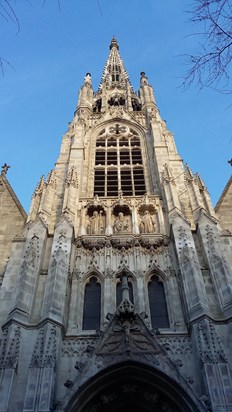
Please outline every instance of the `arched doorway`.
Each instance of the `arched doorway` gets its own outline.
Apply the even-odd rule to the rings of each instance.
[[[70,401],[64,412],[199,412],[199,410],[191,398],[177,383],[161,372],[149,366],[135,362],[127,361],[108,368],[96,375],[80,388]]]

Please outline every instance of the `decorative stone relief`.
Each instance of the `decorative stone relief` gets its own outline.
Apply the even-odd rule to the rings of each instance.
[[[104,234],[105,228],[105,216],[103,216],[103,212],[101,209],[99,213],[97,210],[94,210],[92,215],[89,217],[87,225],[87,233],[93,235],[95,235]]]
[[[181,373],[188,383],[188,384],[192,385],[194,382],[193,376],[189,376],[189,371],[188,362],[186,366],[186,361],[189,357],[193,355],[193,350],[191,340],[188,336],[168,336],[164,337],[157,334],[157,339],[159,343],[166,351],[169,356],[173,361],[177,368],[181,369]]]
[[[67,187],[69,186],[73,186],[74,188],[78,188],[78,182],[77,171],[75,166],[72,166],[68,173],[65,183]]]
[[[64,339],[62,347],[62,357],[72,357],[81,356],[85,353],[87,353],[95,347],[98,339],[96,338],[79,338],[77,339]]]
[[[0,347],[1,350],[0,355],[0,372],[1,376],[0,395],[0,411],[9,411],[9,404],[11,396],[12,388],[14,377],[16,373],[18,363],[20,344],[20,327],[11,326],[3,332],[3,336]]]
[[[0,351],[1,355],[0,356],[0,368],[3,369],[10,368],[15,369],[17,366],[19,354],[20,344],[20,327],[8,327],[10,328],[4,330],[2,340],[1,338]]]
[[[139,224],[140,233],[154,233],[156,230],[156,223],[154,218],[155,217],[150,214],[149,210],[145,210],[144,214],[142,215],[140,215],[140,226]]]
[[[203,363],[209,362],[216,363],[220,362],[227,363],[227,359],[216,331],[215,326],[212,321],[205,320],[198,323],[198,345],[201,359]]]
[[[117,216],[115,218],[113,228],[115,234],[132,232],[131,231],[131,218],[128,216],[124,216],[124,214],[123,212],[119,212]]]

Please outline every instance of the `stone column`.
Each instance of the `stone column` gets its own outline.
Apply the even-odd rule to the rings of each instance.
[[[83,206],[86,206],[82,203],[81,209],[80,226],[80,231],[79,229],[80,236],[86,234],[86,208]]]
[[[112,217],[111,202],[108,201],[107,203],[106,216],[106,235],[111,235],[113,234],[112,223]]]
[[[77,312],[78,294],[79,276],[75,271],[72,276],[71,293],[69,312],[68,324],[67,335],[76,335],[78,331],[77,318]]]

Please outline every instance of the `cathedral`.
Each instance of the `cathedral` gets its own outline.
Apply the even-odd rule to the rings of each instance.
[[[34,191],[28,217],[23,209],[6,176],[8,166],[4,164],[0,179],[0,242],[1,250],[0,273],[0,319],[1,323],[0,362],[0,412],[232,412],[232,364],[231,347],[232,331],[232,205],[232,181],[228,183],[215,209],[203,180],[185,164],[178,153],[173,136],[160,116],[151,85],[145,72],[141,72],[139,92],[134,91],[120,54],[117,40],[113,38],[98,90],[93,91],[91,74],[87,73],[79,93],[78,103],[74,115],[62,140],[60,153],[54,168],[46,179],[42,177]]]

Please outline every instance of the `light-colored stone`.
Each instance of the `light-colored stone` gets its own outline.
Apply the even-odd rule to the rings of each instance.
[[[52,411],[73,412],[107,411],[113,410],[119,401],[131,410],[127,400],[134,398],[146,403],[146,411],[161,410],[177,412],[210,411],[215,412],[232,411],[231,367],[232,307],[231,271],[232,221],[228,214],[230,194],[229,185],[216,210],[224,231],[220,227],[205,186],[201,178],[184,165],[177,151],[173,135],[167,128],[159,113],[152,89],[145,74],[141,73],[139,95],[134,92],[118,50],[117,40],[112,39],[109,54],[98,91],[94,93],[90,74],[86,73],[73,119],[63,137],[58,161],[46,180],[42,177],[34,193],[27,222],[22,232],[22,226],[25,216],[14,198],[4,175],[0,189],[3,198],[0,210],[0,240],[7,238],[2,260],[6,259],[16,228],[24,235],[15,239],[0,291],[0,312],[2,327],[0,357],[0,412],[48,412]],[[101,289],[99,330],[84,330],[85,292],[92,283]],[[154,275],[158,278],[156,287],[161,289],[165,300],[156,302],[159,317],[165,317],[165,327],[152,328],[152,311],[149,299],[149,285]],[[101,171],[98,187],[95,179],[95,171]],[[99,310],[94,306],[92,316]],[[129,301],[133,289],[133,302]],[[133,170],[133,177],[126,180]]]

